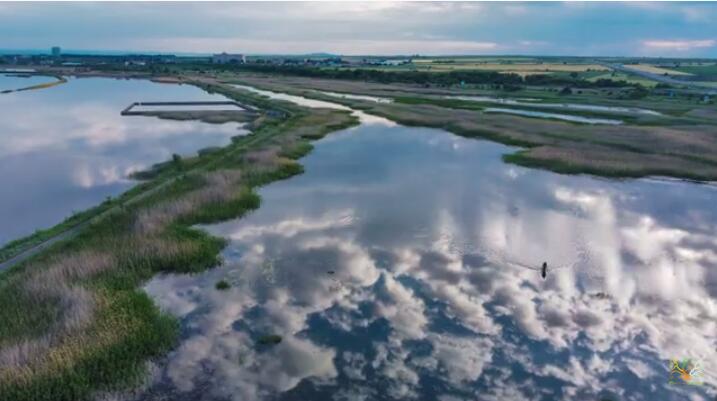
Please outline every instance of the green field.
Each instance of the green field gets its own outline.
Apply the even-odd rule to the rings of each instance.
[[[608,71],[606,67],[594,63],[569,61],[549,60],[542,60],[535,58],[507,57],[456,57],[454,58],[424,58],[412,59],[411,62],[398,65],[351,65],[350,68],[374,69],[384,71],[414,71],[437,72],[464,71],[492,71],[517,74],[522,76],[538,74],[569,73],[574,72],[578,73]]]
[[[677,67],[672,69],[682,72],[692,74],[700,78],[709,78],[717,80],[717,63],[713,64],[697,65],[683,66]]]
[[[648,87],[654,87],[659,83],[649,79],[634,75],[621,72],[606,72],[602,73],[598,73],[584,78],[590,81],[595,81],[599,79],[604,79],[623,80],[630,83],[639,84]]]

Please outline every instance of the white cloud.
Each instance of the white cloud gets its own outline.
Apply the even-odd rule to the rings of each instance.
[[[242,37],[223,38],[219,37],[169,37],[165,38],[153,38],[133,40],[131,47],[154,49],[158,51],[171,51],[181,47],[183,52],[196,52],[200,53],[225,51],[255,54],[280,53],[292,54],[317,52],[318,51],[348,55],[359,55],[372,54],[377,55],[410,54],[436,55],[445,54],[476,54],[499,51],[503,46],[496,42],[490,41],[454,40],[406,40],[384,39],[331,39],[327,38],[317,42],[313,39],[249,39]]]
[[[550,43],[546,41],[536,40],[520,40],[522,41],[518,41],[519,45],[527,47],[538,46],[546,46],[550,45]]]
[[[486,183],[481,192],[490,195],[475,215],[449,207],[439,208],[425,233],[428,246],[409,241],[390,248],[384,240],[378,245],[362,235],[362,223],[372,227],[371,210],[347,208],[366,193],[352,193],[352,201],[314,218],[296,219],[282,197],[233,226],[238,257],[236,272],[246,278],[229,292],[215,298],[211,288],[221,270],[206,272],[205,307],[195,309],[180,299],[177,310],[192,312],[193,328],[211,337],[211,346],[199,340],[190,347],[178,379],[196,381],[196,366],[213,366],[212,354],[241,355],[246,366],[221,365],[214,385],[239,382],[246,389],[273,391],[293,387],[301,380],[331,380],[338,373],[329,359],[338,357],[344,373],[352,379],[369,381],[380,374],[389,397],[405,399],[420,397],[423,375],[442,381],[448,391],[472,389],[476,380],[488,382],[485,399],[530,399],[534,391],[552,391],[528,379],[517,383],[511,372],[499,373],[515,362],[536,379],[546,376],[563,381],[564,400],[591,399],[608,386],[632,390],[622,379],[609,379],[617,373],[630,372],[660,389],[658,366],[671,357],[693,356],[715,361],[717,306],[705,289],[711,283],[703,277],[714,259],[715,241],[664,221],[661,215],[636,211],[646,203],[639,191],[626,194],[605,183],[577,191],[556,177],[558,184],[541,182],[533,197],[520,204],[520,219],[510,213],[504,199],[515,199],[512,189]],[[254,327],[273,327],[302,346],[286,355],[272,354],[303,366],[311,375],[286,374],[274,386],[265,375],[249,375],[246,370],[267,362],[250,351],[235,352],[222,337],[236,335],[230,328],[236,321]],[[318,315],[343,336],[376,323],[388,325],[388,337],[368,337],[373,353],[356,353],[356,349],[311,344],[310,317]],[[286,281],[266,286],[250,283],[265,259],[283,254],[278,270],[301,271]],[[590,251],[587,267],[595,270],[594,282],[583,280],[577,271],[576,241]],[[552,270],[546,281],[529,265],[532,259],[564,262],[569,267]],[[478,257],[488,250],[456,245],[478,243],[525,265]],[[188,288],[151,289],[163,300],[175,303]],[[365,389],[348,395],[343,384],[334,394],[341,399],[372,399]],[[433,330],[447,320],[461,326],[460,332]],[[354,225],[341,224],[347,209],[362,217]],[[330,275],[313,265],[315,261],[328,262],[336,272]],[[678,263],[671,256],[687,252],[689,260]],[[708,387],[714,388],[717,378],[707,376]],[[342,282],[340,290],[331,290],[333,280]],[[277,200],[285,218],[275,216]],[[388,263],[379,263],[377,245]],[[576,346],[589,353],[572,353]],[[306,358],[309,350],[320,357]],[[427,346],[417,352],[414,343]],[[498,194],[495,206],[489,201]],[[544,352],[552,358],[547,365]]]
[[[493,342],[487,338],[465,337],[460,337],[447,335],[435,334],[429,337],[434,350],[432,356],[439,362],[439,366],[446,371],[448,382],[455,383],[471,382],[476,380],[480,377],[484,367],[492,361],[493,347]]]
[[[717,43],[717,41],[712,39],[706,39],[702,40],[647,40],[642,42],[645,47],[649,49],[658,50],[687,51],[697,49],[714,47]]]

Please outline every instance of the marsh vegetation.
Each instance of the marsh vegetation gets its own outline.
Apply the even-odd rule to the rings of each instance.
[[[151,192],[116,204],[101,217],[82,229],[76,237],[60,242],[48,250],[2,274],[0,282],[0,321],[5,322],[0,329],[0,395],[7,400],[77,400],[89,398],[94,391],[119,389],[137,382],[145,372],[144,363],[147,359],[161,355],[173,345],[177,334],[177,323],[173,318],[161,312],[138,286],[158,272],[196,272],[215,266],[224,241],[192,228],[193,224],[214,222],[239,216],[259,206],[260,201],[254,190],[257,186],[300,173],[302,167],[293,159],[310,150],[309,138],[318,138],[333,130],[353,124],[357,121],[346,112],[327,110],[308,111],[292,106],[286,118],[264,118],[254,129],[254,135],[237,139],[230,145],[217,151],[182,159],[182,169],[173,168],[171,163],[156,173],[145,189],[154,188]],[[231,88],[213,87],[227,96],[252,101],[251,97]],[[261,100],[262,106],[271,105],[267,100]]]
[[[577,124],[493,113],[483,113],[486,107],[481,103],[458,99],[434,97],[432,93],[401,85],[381,86],[364,85],[359,94],[366,95],[375,87],[375,96],[383,96],[387,93],[400,94],[393,103],[387,104],[326,96],[312,89],[312,80],[277,76],[243,75],[240,81],[260,88],[323,100],[328,100],[392,120],[405,125],[441,128],[466,137],[479,137],[528,148],[515,154],[506,156],[506,161],[527,166],[544,168],[563,173],[585,173],[615,177],[636,177],[657,175],[708,181],[717,179],[717,146],[713,120],[690,115],[697,109],[701,110],[708,106],[691,105],[680,102],[664,104],[656,101],[623,101],[596,105],[655,110],[662,115],[643,113],[620,117],[626,122],[618,126]],[[571,113],[575,119],[599,118],[612,120],[615,116],[603,110],[578,110]],[[315,88],[325,90],[327,81],[316,81]],[[351,83],[339,84],[342,92],[354,87]],[[591,95],[587,98],[593,106],[599,98]],[[571,102],[580,98],[572,96]],[[447,91],[438,91],[444,96]]]
[[[198,273],[221,264],[220,252],[228,241],[194,228],[195,224],[208,224],[238,218],[259,207],[261,200],[255,189],[263,185],[299,174],[304,170],[296,160],[313,150],[310,141],[359,122],[352,109],[388,118],[403,125],[442,128],[468,138],[484,138],[525,148],[502,156],[507,162],[565,173],[586,173],[615,177],[659,175],[708,180],[717,178],[717,147],[710,117],[682,104],[660,107],[659,102],[621,102],[601,105],[654,109],[669,117],[659,124],[643,116],[627,119],[624,126],[592,126],[487,113],[481,103],[443,97],[452,94],[451,88],[419,88],[407,85],[367,84],[280,76],[238,75],[226,71],[198,76],[184,75],[183,81],[257,107],[261,111],[250,119],[252,135],[233,137],[230,144],[191,156],[175,156],[135,175],[147,181],[64,224],[10,246],[7,255],[84,222],[74,237],[60,242],[0,275],[0,321],[8,323],[0,327],[0,395],[10,400],[84,400],[100,391],[119,391],[138,384],[146,373],[146,361],[158,358],[177,345],[179,326],[177,320],[158,308],[140,286],[160,273]],[[343,268],[321,266],[318,283],[336,295],[344,291]],[[255,338],[257,344],[278,349],[296,344],[296,337],[265,333]],[[223,277],[208,284],[225,297],[234,296],[235,283]],[[386,271],[381,274],[385,288],[395,289],[402,285]],[[391,97],[395,102],[378,102],[365,96]],[[282,96],[265,97],[261,89],[282,92]],[[320,93],[333,85],[343,96]],[[540,98],[544,102],[559,95],[551,92]],[[583,116],[605,110],[579,110]],[[504,175],[516,178],[520,174],[511,170]],[[402,289],[399,295],[405,299],[411,291]],[[295,105],[304,101],[311,109]]]

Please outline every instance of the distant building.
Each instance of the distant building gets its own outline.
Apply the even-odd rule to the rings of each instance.
[[[390,60],[385,60],[380,63],[381,65],[392,66],[397,66],[411,63],[411,59],[388,59]]]
[[[242,54],[229,54],[224,52],[220,54],[214,54],[212,57],[212,63],[217,64],[244,64],[246,61],[246,57]]]
[[[53,57],[60,57],[61,55],[61,48],[57,46],[51,48],[51,53]]]
[[[411,63],[413,61],[410,59],[383,59],[371,58],[369,59],[364,59],[362,63],[369,65],[394,66],[398,66]]]

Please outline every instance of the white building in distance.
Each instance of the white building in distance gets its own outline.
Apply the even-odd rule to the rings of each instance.
[[[217,64],[242,64],[246,62],[246,57],[242,54],[229,54],[224,52],[219,54],[214,54],[212,57],[212,63]]]

